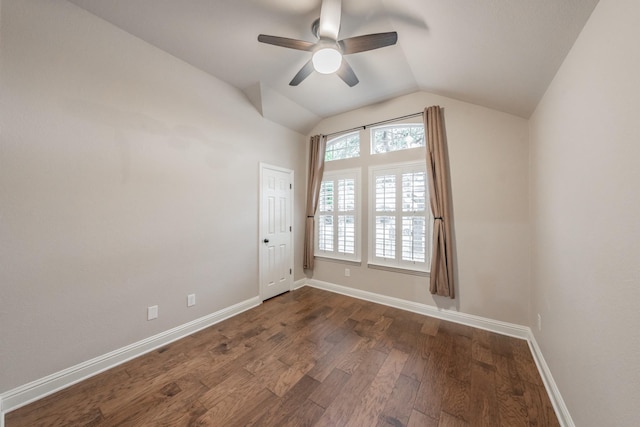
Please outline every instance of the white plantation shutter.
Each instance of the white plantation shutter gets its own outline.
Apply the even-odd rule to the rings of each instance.
[[[421,163],[407,163],[370,168],[370,181],[373,185],[371,198],[372,224],[370,228],[370,263],[380,265],[426,271],[429,264],[429,246],[427,242],[430,235],[430,210],[427,205],[428,191],[426,165]]]
[[[402,227],[403,231],[402,238],[402,253],[401,257],[402,261],[424,263],[426,251],[425,228],[426,223],[425,219],[426,199],[426,172],[404,172],[402,175]]]
[[[425,246],[425,221],[424,216],[420,217],[416,216],[410,217],[403,216],[403,231],[408,231],[406,234],[403,232],[402,241],[402,260],[405,261],[422,263],[425,262],[426,247]]]
[[[375,177],[375,194],[374,198],[375,202],[375,236],[376,240],[375,247],[375,256],[385,259],[395,259],[395,216],[384,215],[387,213],[393,213],[396,209],[396,178],[395,174],[382,174]]]
[[[375,251],[376,257],[387,259],[395,259],[395,243],[396,239],[395,234],[395,229],[396,225],[394,216],[382,216],[376,215],[375,220],[375,237],[376,241],[375,246]]]
[[[335,258],[354,260],[359,259],[359,229],[358,225],[359,217],[359,169],[352,170],[342,170],[338,172],[325,172],[321,187],[318,215],[316,255]]]
[[[333,251],[333,215],[331,214],[334,210],[334,202],[333,181],[323,181],[321,185],[318,206],[318,217],[317,226],[318,230],[317,243],[317,247],[321,248],[324,251]]]
[[[356,201],[355,178],[343,178],[337,180],[338,188],[338,252],[351,255],[355,254],[355,217]]]
[[[330,215],[320,215],[318,225],[318,247],[324,251],[333,252],[333,217]]]

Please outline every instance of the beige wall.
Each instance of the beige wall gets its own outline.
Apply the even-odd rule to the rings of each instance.
[[[259,161],[296,170],[296,230],[301,230],[304,201],[305,137],[262,119],[241,92],[66,2],[41,0],[3,0],[0,29],[2,72],[1,78],[0,201],[0,393],[258,295],[258,203]],[[147,322],[146,307],[159,304],[159,319]],[[197,306],[186,308],[186,294],[197,294]],[[301,256],[296,253],[296,278],[302,278]],[[296,232],[296,245],[302,249],[301,234]]]
[[[367,268],[366,263],[366,228],[363,229],[363,261],[361,266],[352,266],[318,259],[313,274],[314,279],[351,287],[381,294],[518,324],[527,324],[529,317],[527,300],[524,296],[528,294],[529,233],[528,228],[528,127],[525,119],[482,107],[427,93],[419,92],[326,119],[319,123],[311,133],[329,133],[422,111],[426,106],[437,105],[443,106],[450,157],[455,226],[457,286],[455,300],[432,296],[428,291],[428,278]],[[416,150],[412,156],[424,158],[424,150]],[[344,267],[351,268],[351,277],[344,277]],[[363,179],[368,176],[367,169],[363,168]],[[366,222],[366,205],[362,212]],[[396,160],[409,160],[404,156]]]
[[[640,297],[640,124],[640,3],[636,0],[601,0],[530,121],[531,137],[532,299],[532,317],[530,324],[576,426],[638,426],[640,422],[640,315],[638,308]],[[542,330],[538,332],[536,315],[542,316]]]

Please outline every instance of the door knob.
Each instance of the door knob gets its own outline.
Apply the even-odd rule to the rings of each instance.
[[[269,243],[269,239],[266,238],[262,241],[265,243]]]

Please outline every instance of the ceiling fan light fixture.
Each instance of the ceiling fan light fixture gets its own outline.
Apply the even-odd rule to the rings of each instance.
[[[342,0],[321,0],[320,18],[312,22],[311,31],[318,41],[314,43],[302,40],[261,34],[257,37],[259,42],[312,53],[312,58],[306,62],[290,82],[289,86],[297,86],[314,71],[324,74],[335,74],[350,87],[355,86],[359,81],[354,71],[343,56],[377,49],[396,44],[398,36],[396,32],[375,33],[339,39]]]
[[[342,54],[337,50],[333,48],[322,48],[313,53],[312,60],[314,69],[318,72],[324,74],[331,74],[336,72],[340,67],[342,63]]]

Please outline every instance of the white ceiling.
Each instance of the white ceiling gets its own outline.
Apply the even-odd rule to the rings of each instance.
[[[310,53],[259,43],[256,38],[260,33],[300,39],[316,42],[309,27],[319,15],[321,0],[69,0],[79,6],[159,48],[244,91],[265,116],[304,133],[320,119],[404,94],[422,90],[485,106],[527,118],[531,114],[594,8],[598,0],[343,0],[339,39],[371,33],[398,31],[398,42],[395,46],[346,56],[361,82],[351,89],[336,76],[314,73],[295,88],[287,84],[310,57]]]

